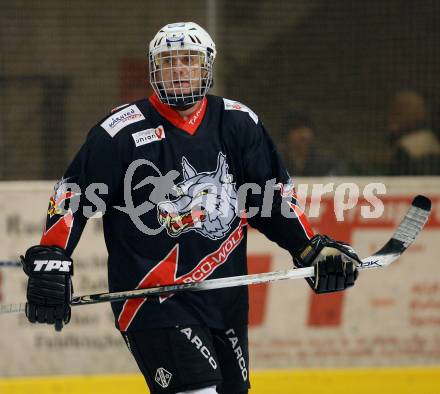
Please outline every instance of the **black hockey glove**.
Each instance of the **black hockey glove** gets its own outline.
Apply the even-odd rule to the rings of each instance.
[[[295,264],[301,267],[310,266],[314,265],[315,277],[305,279],[315,292],[319,294],[340,291],[353,286],[358,276],[357,266],[361,261],[355,252],[349,245],[333,240],[327,236],[319,235],[315,235],[310,241],[309,245],[304,248],[299,257],[295,258]]]
[[[26,315],[28,319],[31,323],[41,323],[54,324],[56,331],[61,331],[62,327],[70,321],[71,313],[70,305],[72,293],[72,288],[71,275],[73,275],[73,264],[72,259],[68,257],[64,249],[54,246],[41,246],[37,245],[32,247],[27,250],[25,256],[21,256],[24,271],[28,276]]]

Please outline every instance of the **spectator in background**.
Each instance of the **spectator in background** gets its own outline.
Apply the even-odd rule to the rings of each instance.
[[[396,93],[391,101],[387,116],[387,129],[393,142],[392,153],[389,170],[389,175],[435,175],[440,174],[440,143],[436,135],[429,124],[428,120],[426,103],[424,99],[418,92],[410,90],[401,90]]]
[[[313,122],[307,115],[296,113],[287,118],[284,130],[282,151],[285,164],[290,174],[295,177],[302,176],[327,176],[340,174],[343,163],[338,163],[327,154],[319,151],[315,143],[315,138],[316,128]]]

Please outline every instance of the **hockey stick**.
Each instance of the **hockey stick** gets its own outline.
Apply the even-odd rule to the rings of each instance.
[[[0,261],[0,268],[7,267],[14,267],[21,268],[22,266],[21,262],[17,261]]]
[[[258,284],[287,279],[296,279],[314,276],[314,267],[293,269],[264,273],[223,278],[188,283],[167,285],[163,286],[110,293],[105,293],[73,297],[71,305],[77,306],[107,302],[123,301],[133,298],[144,298],[150,296],[164,295],[184,291],[203,291],[238,286]],[[431,201],[423,196],[417,196],[413,201],[411,206],[389,241],[379,251],[368,257],[362,259],[362,264],[358,266],[359,270],[373,269],[386,267],[396,260],[413,242],[428,220],[431,208]],[[18,312],[24,312],[26,303],[0,305],[0,314]]]

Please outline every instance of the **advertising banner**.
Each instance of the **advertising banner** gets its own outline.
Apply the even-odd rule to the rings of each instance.
[[[296,186],[314,230],[351,243],[361,258],[371,254],[386,242],[405,213],[413,197],[418,194],[425,194],[433,200],[433,212],[425,229],[414,244],[395,264],[385,269],[362,272],[354,288],[345,292],[316,296],[304,280],[288,280],[251,287],[250,330],[251,369],[282,368],[440,364],[440,266],[438,262],[440,251],[440,178],[417,178],[383,178],[386,194],[375,193],[380,205],[367,193],[369,184],[378,180],[362,179],[304,179]],[[136,372],[137,368],[114,324],[109,303],[74,308],[71,323],[60,333],[54,332],[53,327],[29,324],[23,314],[0,315],[1,336],[0,341],[0,376],[117,373]],[[38,243],[42,232],[48,200],[53,186],[52,182],[14,182],[0,184],[0,260],[15,260],[30,246]],[[107,291],[106,251],[103,239],[101,219],[91,218],[74,254],[75,274],[73,280],[75,294],[87,294]],[[291,267],[291,256],[257,231],[250,229],[248,243],[248,264],[250,273],[272,271]],[[25,301],[26,277],[20,268],[0,268],[0,303],[5,304]],[[313,184],[326,185],[328,193],[313,193]],[[347,191],[353,181],[359,189],[358,194]]]

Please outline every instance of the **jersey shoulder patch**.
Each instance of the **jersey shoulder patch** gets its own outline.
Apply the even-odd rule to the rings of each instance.
[[[116,108],[100,125],[112,138],[120,131],[127,126],[145,119],[144,115],[142,113],[136,104],[131,104],[133,105],[124,106],[120,109]]]
[[[258,117],[255,112],[253,112],[250,108],[239,102],[225,98],[223,98],[225,111],[226,110],[235,110],[244,112],[248,113],[252,120],[257,124],[258,122]]]

